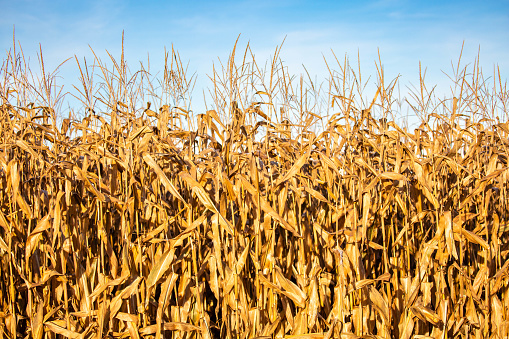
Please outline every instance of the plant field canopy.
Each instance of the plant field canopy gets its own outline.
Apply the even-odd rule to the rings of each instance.
[[[91,64],[75,59],[82,75],[76,87],[84,115],[62,116],[61,93],[43,63],[37,77],[27,66],[22,52],[12,50],[3,61],[0,76],[0,337],[67,338],[369,338],[503,338],[509,336],[509,213],[508,207],[509,91],[497,72],[486,78],[476,62],[462,69],[459,62],[451,79],[452,97],[438,99],[424,81],[424,70],[415,89],[410,92],[407,103],[421,120],[417,128],[410,129],[398,122],[397,80],[386,80],[379,60],[377,74],[369,80],[345,59],[326,61],[331,76],[322,85],[288,74],[277,53],[261,67],[247,48],[212,70],[211,109],[196,115],[187,109],[191,83],[176,51],[168,52],[162,80],[154,83],[143,69],[131,73],[122,56],[109,68],[98,58]],[[368,80],[377,84],[374,93],[363,92]]]

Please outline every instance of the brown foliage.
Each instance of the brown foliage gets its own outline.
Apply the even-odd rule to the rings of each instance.
[[[380,66],[375,99],[363,105],[360,74],[356,75],[345,60],[338,72],[331,70],[327,95],[313,84],[289,77],[276,54],[268,68],[260,71],[248,48],[240,65],[235,64],[235,50],[221,74],[214,69],[212,95],[216,109],[193,117],[188,108],[188,82],[177,53],[172,51],[159,89],[153,87],[142,70],[130,76],[122,59],[111,72],[97,59],[103,82],[95,87],[88,66],[79,64],[82,84],[79,97],[86,111],[85,118],[58,119],[60,93],[55,93],[52,76],[44,73],[40,85],[29,81],[27,68],[17,53],[9,54],[1,70],[0,241],[0,337],[31,336],[35,338],[143,337],[206,338],[315,338],[506,337],[509,329],[508,154],[509,124],[496,118],[507,119],[508,92],[500,81],[490,91],[477,67],[470,74],[458,68],[454,82],[461,89],[452,100],[432,101],[422,79],[411,104],[423,121],[413,133],[391,119],[395,82],[385,85]],[[140,108],[147,95],[160,102],[160,109]]]

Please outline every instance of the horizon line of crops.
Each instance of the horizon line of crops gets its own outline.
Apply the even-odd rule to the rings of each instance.
[[[162,79],[153,79],[143,67],[131,73],[122,54],[118,62],[110,54],[111,69],[96,56],[92,65],[74,58],[81,74],[76,90],[86,115],[62,117],[62,89],[56,86],[55,72],[47,73],[40,57],[40,79],[33,75],[21,51],[9,50],[0,70],[0,337],[66,338],[140,337],[203,338],[465,338],[506,337],[509,333],[509,235],[507,195],[509,131],[508,114],[509,92],[498,71],[490,78],[484,78],[478,60],[466,67],[456,66],[451,79],[454,91],[449,99],[437,99],[420,74],[419,85],[407,99],[421,123],[412,131],[398,123],[397,79],[387,82],[378,60],[375,93],[363,93],[369,81],[345,59],[326,62],[330,77],[321,85],[288,74],[276,48],[273,58],[260,68],[249,46],[239,58],[235,46],[227,62],[212,70],[212,109],[200,115],[189,112],[191,82],[176,50],[166,53]]]

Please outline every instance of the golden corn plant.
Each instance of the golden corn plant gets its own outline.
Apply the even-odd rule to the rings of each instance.
[[[55,83],[55,73],[47,73],[41,56],[40,71],[32,74],[21,51],[12,49],[1,67],[0,236],[0,337],[67,338],[361,338],[506,338],[509,334],[508,150],[509,144],[508,104],[509,92],[499,73],[485,80],[477,62],[462,69],[459,62],[452,77],[452,97],[438,100],[421,75],[417,88],[409,93],[407,103],[420,119],[419,127],[411,130],[398,120],[397,79],[387,84],[379,61],[375,93],[366,94],[360,72],[352,68],[347,59],[326,64],[331,77],[321,85],[289,74],[276,49],[273,59],[260,68],[248,46],[239,59],[235,47],[229,59],[210,74],[212,107],[199,115],[191,112],[190,93],[194,79],[188,77],[176,50],[166,53],[162,79],[152,79],[147,68],[131,73],[123,57],[104,62],[96,56],[93,66],[75,59],[81,77],[74,94],[81,107],[64,115],[64,94]]]

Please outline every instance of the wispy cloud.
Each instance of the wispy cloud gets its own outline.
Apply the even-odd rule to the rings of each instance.
[[[239,33],[241,48],[249,42],[255,54],[264,61],[284,39],[281,56],[291,70],[298,74],[303,72],[302,63],[311,74],[325,77],[328,73],[322,58],[333,59],[332,50],[339,58],[348,54],[354,63],[358,52],[365,72],[375,74],[374,63],[380,50],[384,67],[389,78],[401,74],[403,82],[412,82],[418,75],[419,60],[428,67],[429,80],[439,82],[443,75],[441,71],[450,69],[450,61],[458,58],[462,43],[465,42],[464,60],[472,62],[481,46],[481,62],[486,68],[498,63],[506,77],[509,72],[509,5],[507,1],[485,3],[474,1],[458,1],[444,2],[431,0],[424,3],[404,0],[389,0],[352,2],[334,1],[215,1],[180,2],[172,1],[126,2],[114,0],[81,2],[30,0],[20,0],[3,4],[3,14],[0,18],[0,49],[6,51],[12,44],[12,28],[16,26],[16,36],[28,54],[34,56],[41,42],[47,63],[55,66],[64,59],[73,55],[91,57],[89,45],[102,57],[106,57],[105,48],[119,57],[121,44],[121,33],[125,31],[125,50],[129,63],[134,67],[150,53],[153,68],[161,67],[164,47],[171,48],[172,43],[179,51],[184,61],[190,60],[190,71],[199,73],[198,92],[207,84],[205,73],[211,71],[211,65],[218,57],[226,59]],[[62,72],[62,76],[75,78],[75,67],[68,65]]]

